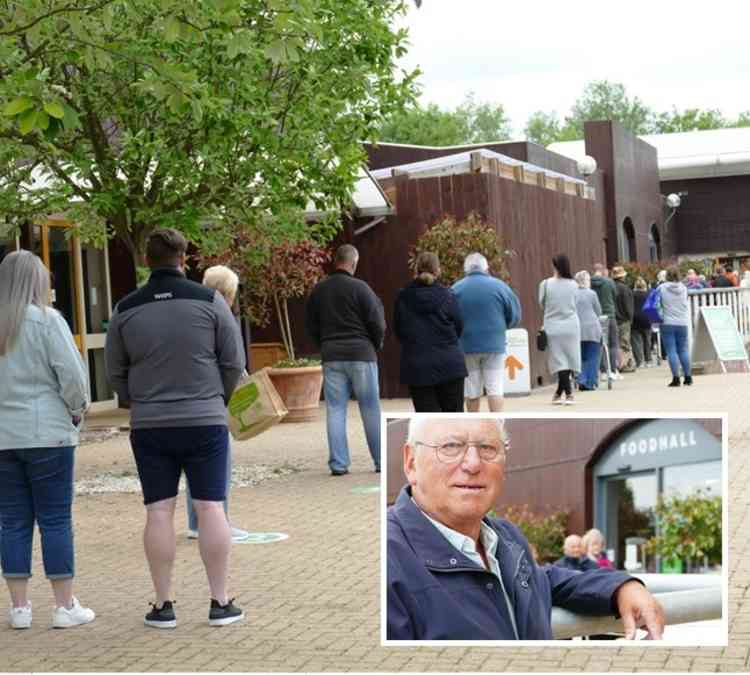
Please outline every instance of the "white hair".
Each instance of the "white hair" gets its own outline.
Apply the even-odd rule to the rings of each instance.
[[[227,304],[231,307],[234,301],[239,284],[239,280],[238,276],[234,271],[227,267],[222,265],[216,265],[205,270],[203,278],[203,285],[214,289],[220,292],[227,302]]]
[[[657,274],[657,281],[661,282],[665,282],[667,279],[667,271],[665,270],[660,270]]]
[[[591,280],[589,272],[583,270],[576,273],[575,277],[575,281],[577,282],[579,287],[584,288],[590,288],[590,282]]]
[[[464,264],[464,269],[465,275],[475,271],[486,273],[489,267],[488,262],[485,256],[478,252],[474,252],[469,254],[465,259]]]
[[[7,254],[0,264],[0,357],[8,354],[14,346],[19,335],[27,307],[32,304],[44,310],[50,303],[50,279],[49,272],[40,258],[26,249]]]
[[[497,432],[503,445],[504,450],[508,443],[508,435],[504,425],[504,420],[500,418],[495,418],[471,417],[464,415],[457,417],[442,418],[429,415],[424,415],[416,414],[409,418],[408,430],[406,444],[413,446],[427,423],[432,422],[444,421],[454,419],[457,421],[473,420],[478,421],[491,421],[495,423],[497,428]]]

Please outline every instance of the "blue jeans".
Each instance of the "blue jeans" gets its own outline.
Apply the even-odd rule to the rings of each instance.
[[[324,392],[327,414],[327,432],[329,448],[329,468],[335,472],[347,470],[350,463],[350,455],[347,439],[346,428],[348,404],[352,391],[357,399],[368,445],[376,470],[380,470],[380,411],[378,370],[376,362],[360,361],[331,361],[323,364],[324,380]]]
[[[0,539],[0,562],[4,578],[31,578],[31,561],[34,524],[39,526],[45,575],[50,579],[65,579],[74,577],[74,558],[72,518],[74,446],[10,450],[0,450],[0,518],[2,522],[2,535]]]
[[[198,530],[198,522],[197,515],[194,508],[190,491],[189,484],[186,484],[186,505],[188,521],[188,528],[191,530]],[[231,440],[227,455],[227,488],[226,497],[223,504],[225,514],[228,515],[228,497],[231,484],[232,474],[231,445]]]
[[[588,389],[593,389],[597,387],[598,383],[601,343],[592,341],[581,341],[581,358],[582,364],[581,371],[578,377],[578,384]]]
[[[691,370],[690,359],[688,351],[688,335],[687,326],[672,325],[662,324],[660,329],[662,341],[673,377],[679,377],[679,366],[682,365],[683,374],[687,377],[691,375]]]

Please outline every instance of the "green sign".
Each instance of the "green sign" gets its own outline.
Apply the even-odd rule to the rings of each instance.
[[[742,336],[739,332],[736,319],[729,306],[714,306],[712,307],[702,307],[695,336],[694,355],[694,361],[716,360],[723,361],[747,361],[748,357]]]
[[[250,532],[248,538],[234,542],[237,544],[260,544],[273,543],[287,539],[288,535],[284,533],[272,532],[265,533],[261,532]]]
[[[380,491],[380,485],[376,486],[358,486],[351,489],[351,492],[357,494],[365,494],[376,493]]]

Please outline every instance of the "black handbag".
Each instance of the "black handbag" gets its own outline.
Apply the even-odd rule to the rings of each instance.
[[[546,332],[543,328],[537,332],[536,339],[537,349],[540,351],[545,351],[548,345],[548,340]]]
[[[536,339],[537,349],[540,351],[546,351],[548,344],[548,337],[544,328],[544,326],[537,331]],[[544,294],[542,300],[542,305],[544,313],[546,306],[546,300],[547,282],[545,279],[544,290]]]

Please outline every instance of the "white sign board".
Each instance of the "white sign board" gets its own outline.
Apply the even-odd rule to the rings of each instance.
[[[528,334],[526,329],[517,328],[506,331],[506,356],[504,370],[504,394],[509,395],[530,395],[531,391],[530,364]]]
[[[748,361],[748,356],[742,336],[739,332],[736,320],[729,306],[712,306],[710,307],[701,307],[692,347],[692,361],[696,362],[715,361],[720,361],[724,370],[723,361]]]

